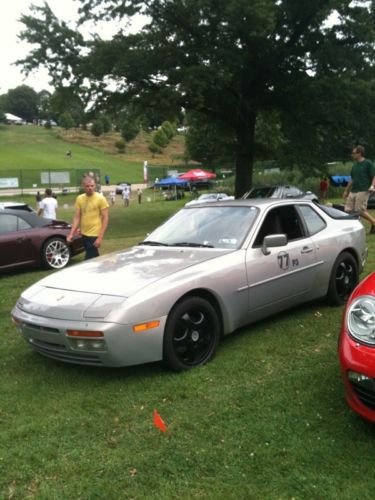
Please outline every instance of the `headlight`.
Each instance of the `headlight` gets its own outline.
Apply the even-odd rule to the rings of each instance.
[[[347,324],[349,333],[357,340],[368,344],[375,345],[375,298],[372,296],[368,296],[364,295],[354,301],[349,308],[347,316]]]

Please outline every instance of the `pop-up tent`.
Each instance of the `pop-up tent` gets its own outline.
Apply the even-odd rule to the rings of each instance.
[[[154,184],[154,187],[162,187],[181,186],[185,186],[188,184],[187,180],[182,179],[178,177],[169,176],[171,177],[167,177],[160,180]]]
[[[200,181],[209,180],[216,178],[216,174],[211,172],[205,171],[201,169],[192,169],[184,173],[179,176],[179,179],[183,179],[187,181],[194,182]]]
[[[351,176],[345,175],[332,175],[334,176],[330,176],[330,185],[334,187],[338,187],[343,186],[343,187],[347,186],[347,185],[351,179]]]

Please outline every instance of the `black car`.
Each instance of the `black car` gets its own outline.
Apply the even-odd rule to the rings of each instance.
[[[126,185],[127,186],[131,189],[131,183],[125,182],[121,182],[116,184],[116,194],[122,194],[123,191]]]
[[[254,187],[249,191],[242,196],[242,199],[259,198],[301,198],[310,200],[315,201],[319,201],[316,195],[310,191],[305,192],[295,186],[289,185],[270,185],[264,186]]]
[[[50,269],[63,269],[69,262],[71,257],[84,251],[82,236],[76,236],[69,245],[66,240],[71,228],[69,224],[60,220],[52,220],[40,217],[36,213],[19,210],[0,210],[0,271],[6,271],[20,267],[39,267],[43,266]]]

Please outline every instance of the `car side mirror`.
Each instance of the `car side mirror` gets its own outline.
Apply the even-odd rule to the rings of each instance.
[[[287,235],[285,234],[272,234],[274,235],[269,235],[264,237],[262,247],[262,251],[264,255],[269,255],[270,253],[269,248],[284,246],[287,244]]]

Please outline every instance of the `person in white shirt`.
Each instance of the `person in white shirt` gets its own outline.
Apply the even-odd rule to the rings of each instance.
[[[125,185],[123,190],[122,195],[124,202],[125,207],[129,207],[130,193],[130,189],[128,185]]]
[[[56,219],[56,211],[58,207],[58,203],[56,199],[52,196],[52,191],[49,187],[45,191],[45,197],[39,204],[38,216],[39,214],[40,216],[43,212],[43,217],[45,218],[52,219]]]

